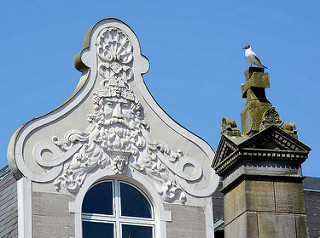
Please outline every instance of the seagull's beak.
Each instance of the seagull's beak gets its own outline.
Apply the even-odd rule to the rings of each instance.
[[[242,49],[246,49],[246,46],[242,48]]]

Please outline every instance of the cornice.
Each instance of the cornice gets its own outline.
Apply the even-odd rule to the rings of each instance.
[[[307,159],[310,148],[285,132],[280,128],[276,126],[270,126],[270,127],[249,138],[238,144],[234,143],[237,137],[222,136],[218,148],[214,161],[213,167],[220,176],[224,175],[236,165],[243,161],[280,161],[288,163],[302,164]],[[276,148],[267,148],[270,145]]]

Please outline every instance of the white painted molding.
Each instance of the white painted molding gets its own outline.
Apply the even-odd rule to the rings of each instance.
[[[32,237],[32,201],[31,192],[32,194],[31,187],[31,181],[24,177],[17,181],[17,189],[18,211],[18,236],[19,238]]]
[[[8,159],[14,159],[16,163],[8,163],[11,164],[15,164],[20,172],[26,177],[32,181],[39,182],[46,182],[51,181],[55,178],[60,174],[63,167],[63,164],[58,165],[45,173],[41,174],[34,173],[28,166],[24,161],[23,153],[24,145],[29,134],[30,134],[35,130],[44,126],[59,118],[63,117],[65,115],[80,103],[89,92],[93,86],[95,81],[95,70],[92,74],[88,71],[81,77],[89,77],[90,74],[92,80],[87,80],[84,86],[81,91],[77,95],[77,97],[72,97],[68,102],[64,104],[60,107],[46,115],[42,117],[33,120],[26,124],[19,132],[16,138],[14,146],[14,158],[8,157]],[[16,171],[15,167],[13,171]]]
[[[212,197],[207,197],[209,198],[206,198],[205,210],[206,228],[206,238],[214,238],[214,230],[213,223],[214,219],[213,214],[213,210]]]

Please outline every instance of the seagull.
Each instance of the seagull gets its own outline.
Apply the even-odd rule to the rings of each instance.
[[[258,66],[258,67],[262,67],[268,69],[266,66],[262,65],[257,55],[251,50],[251,46],[250,45],[246,45],[246,46],[242,48],[245,49],[246,49],[245,54],[245,58],[251,65],[252,67],[252,64]]]

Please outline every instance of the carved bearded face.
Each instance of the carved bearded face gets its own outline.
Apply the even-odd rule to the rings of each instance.
[[[117,124],[125,126],[133,129],[131,124],[130,126],[130,124],[132,117],[133,111],[132,113],[131,104],[133,103],[126,99],[119,97],[121,98],[115,97],[111,97],[113,98],[103,98],[104,112],[105,120],[105,124],[108,125]]]
[[[106,89],[96,91],[94,95],[94,99],[95,113],[89,116],[89,120],[96,126],[91,133],[93,140],[89,143],[88,147],[99,145],[106,153],[119,154],[127,153],[128,154],[136,153],[140,149],[144,147],[146,143],[141,133],[143,122],[140,103],[136,100],[131,89],[126,89],[118,90],[118,88],[107,87]]]
[[[120,97],[107,97],[103,99],[104,128],[102,146],[109,151],[120,151],[124,152],[132,150],[130,141],[138,134],[135,131],[133,117],[132,102],[124,98]]]
[[[99,143],[106,152],[118,153],[116,152],[127,153],[135,153],[138,149],[143,147],[145,143],[141,135],[141,129],[140,104],[133,99],[135,98],[127,98],[121,95],[110,96],[106,95],[105,91],[101,91],[96,94],[94,101],[96,108],[96,113],[92,117],[96,123],[96,126],[93,132],[95,135],[95,143]]]

